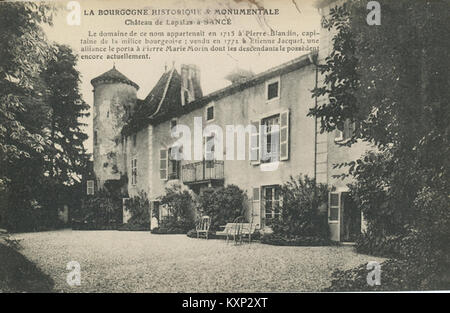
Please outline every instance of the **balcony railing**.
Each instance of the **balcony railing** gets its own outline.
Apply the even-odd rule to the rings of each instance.
[[[214,180],[224,180],[224,162],[217,160],[205,160],[203,161],[195,162],[182,165],[182,181],[187,184],[192,183],[197,183],[206,182]]]

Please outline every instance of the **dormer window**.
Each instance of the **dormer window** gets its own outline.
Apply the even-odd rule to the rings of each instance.
[[[277,77],[266,82],[265,89],[266,101],[270,101],[278,99],[280,96],[280,79],[281,78]]]

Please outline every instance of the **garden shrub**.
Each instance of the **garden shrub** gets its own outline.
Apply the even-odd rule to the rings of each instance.
[[[336,245],[337,243],[327,238],[316,236],[301,236],[297,235],[291,236],[285,236],[274,233],[266,234],[262,235],[261,239],[261,243],[279,246],[323,246]]]
[[[279,245],[306,245],[309,243],[312,245],[321,245],[330,244],[328,222],[326,213],[320,211],[319,207],[328,200],[328,189],[326,185],[322,184],[316,184],[315,180],[305,176],[300,176],[296,179],[290,176],[290,180],[281,187],[282,202],[280,206],[280,218],[272,221],[272,226],[273,234],[263,236],[262,242],[265,243]]]
[[[332,275],[331,286],[323,290],[328,292],[343,291],[397,291],[420,290],[446,290],[450,287],[449,283],[444,281],[436,276],[435,268],[431,267],[424,267],[423,264],[400,259],[390,259],[380,263],[381,276],[380,274],[380,285],[370,286],[367,282],[367,276],[371,270],[367,270],[366,263],[349,270],[335,270]]]
[[[370,233],[366,232],[358,236],[355,243],[355,248],[357,252],[370,255],[382,257],[399,257],[400,255],[398,246],[401,238],[399,235],[383,236],[385,237],[376,236]]]
[[[450,211],[447,197],[444,189],[445,183],[437,180],[431,185],[418,190],[407,187],[410,182],[400,182],[394,177],[398,174],[391,172],[393,167],[392,160],[388,153],[380,154],[369,153],[357,170],[356,182],[350,187],[353,198],[362,209],[367,222],[368,230],[357,239],[355,248],[357,252],[398,259],[405,262],[416,271],[428,276],[424,281],[437,279],[437,281],[425,283],[430,288],[444,284],[448,284],[448,274],[450,267],[450,248],[448,244],[448,238],[450,238]],[[391,277],[386,277],[387,285]],[[411,271],[412,276],[417,275]]]
[[[148,225],[144,225],[134,224],[125,223],[117,228],[117,230],[122,231],[147,231],[149,230],[149,226]]]
[[[113,229],[117,227],[117,225],[121,223],[122,219],[122,201],[120,196],[112,194],[106,190],[103,189],[96,192],[95,196],[88,196],[82,200],[80,208],[74,209],[72,212],[72,227],[75,229],[87,229],[91,230],[98,229]]]
[[[215,231],[219,230],[219,226],[222,226],[229,222],[233,222],[237,217],[245,215],[244,205],[246,198],[245,192],[235,185],[227,185],[227,187],[211,188],[204,189],[198,199],[198,211],[200,216],[208,215],[211,219],[211,225],[210,227],[211,231]]]
[[[195,204],[191,193],[187,190],[182,190],[181,185],[175,185],[166,188],[166,193],[161,199],[160,204],[166,206],[168,211],[168,216],[160,217],[158,221],[159,227],[152,230],[152,233],[185,234],[195,226],[194,208]],[[155,216],[159,216],[159,212],[154,212]]]
[[[130,214],[130,217],[126,224],[121,227],[121,230],[150,230],[150,208],[148,198],[145,192],[141,191],[138,194],[138,195],[126,200],[125,205]]]
[[[44,207],[40,205],[35,201],[23,201],[24,206],[11,209],[11,208],[5,213],[7,221],[4,226],[11,232],[43,231],[60,228],[64,226],[62,222],[58,218],[57,209],[53,207]]]
[[[179,220],[175,217],[169,216],[170,217],[166,217],[161,221],[160,226],[155,228],[151,230],[152,233],[159,234],[186,234],[191,227],[192,229],[193,223],[191,220]]]

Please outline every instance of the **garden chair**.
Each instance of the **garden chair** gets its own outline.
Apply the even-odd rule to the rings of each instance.
[[[204,234],[206,239],[208,239],[209,231],[211,223],[211,220],[209,216],[202,216],[200,220],[196,226],[197,238],[200,238],[200,234]]]
[[[235,244],[240,243],[242,243],[242,231],[244,227],[245,222],[245,218],[242,216],[238,216],[233,222],[233,226],[230,231],[233,238]]]

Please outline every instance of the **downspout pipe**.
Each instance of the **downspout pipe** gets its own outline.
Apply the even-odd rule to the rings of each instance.
[[[314,171],[314,180],[318,179],[317,178],[317,118],[315,115],[314,120]],[[315,67],[315,89],[317,89],[318,85],[318,70],[319,66],[317,62],[318,55],[316,54],[309,54],[308,56],[309,60]],[[318,100],[316,94],[314,101],[314,106],[315,110],[317,110]]]

